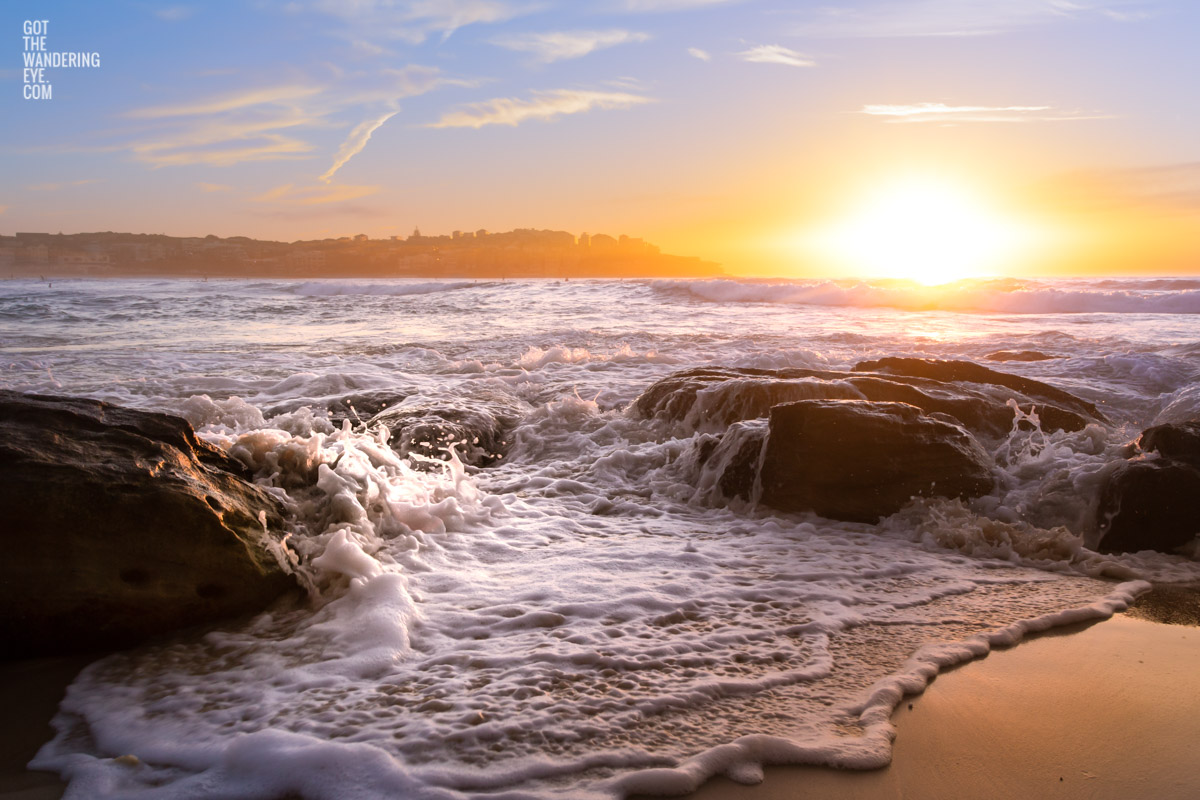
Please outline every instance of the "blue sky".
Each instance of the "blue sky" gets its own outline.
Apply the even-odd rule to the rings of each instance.
[[[710,256],[733,266],[786,265],[778,243],[889,174],[907,171],[948,174],[1027,212],[1102,223],[1113,214],[1144,231],[1174,219],[1183,239],[1200,206],[1200,95],[1191,84],[1200,72],[1200,4],[1178,0],[868,0],[814,3],[755,0],[614,0],[569,3],[544,0],[314,0],[184,3],[7,1],[0,10],[9,45],[1,66],[0,232],[125,230],[187,235],[242,235],[289,240],[366,233],[373,236],[483,228],[535,227],[641,235],[671,251]],[[100,68],[47,70],[52,99],[24,100],[22,22],[45,19],[48,50],[99,52]],[[1174,272],[1194,253],[1182,245],[1169,259]]]

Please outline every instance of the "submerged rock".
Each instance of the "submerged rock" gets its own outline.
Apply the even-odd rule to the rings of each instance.
[[[429,459],[446,460],[452,446],[464,464],[480,467],[488,466],[502,459],[511,445],[510,434],[522,415],[519,406],[502,399],[482,399],[475,401],[417,402],[399,404],[381,411],[367,422],[368,429],[385,425],[390,432],[389,445],[401,456],[417,455]]]
[[[307,400],[294,400],[274,405],[263,410],[265,418],[270,418],[281,414],[290,413],[307,406],[318,412],[323,410],[333,428],[341,428],[344,420],[349,420],[353,428],[365,425],[374,417],[384,410],[398,404],[412,393],[403,394],[393,390],[375,390],[361,392],[319,401]]]
[[[966,430],[951,420],[926,415],[913,406],[900,403],[853,401],[802,401],[775,406],[770,413],[769,430],[761,467],[761,502],[784,511],[812,511],[833,519],[874,522],[899,510],[915,496],[974,497],[990,492],[994,486],[990,457]]]
[[[998,351],[990,353],[984,356],[987,360],[1005,362],[1009,361],[1024,362],[1033,362],[1049,360],[1060,358],[1060,356],[1051,355],[1036,351],[1027,351]]]
[[[1097,514],[1100,552],[1133,552],[1144,550],[1171,552],[1190,544],[1200,535],[1200,429],[1200,421],[1155,426],[1143,431],[1137,446],[1144,453],[1157,454],[1151,458],[1141,455],[1123,464],[1112,473],[1102,491]]]
[[[197,438],[186,420],[162,414],[138,411],[87,399],[47,397],[0,392],[0,509],[4,558],[0,565],[0,632],[9,658],[128,646],[152,636],[259,610],[296,585],[271,552],[282,551],[265,529],[282,529],[279,505],[271,495],[249,482],[240,463]]]

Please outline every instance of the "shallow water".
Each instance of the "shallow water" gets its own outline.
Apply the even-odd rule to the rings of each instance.
[[[177,644],[116,655],[92,666],[73,684],[55,725],[60,732],[34,762],[70,777],[69,797],[211,798],[594,797],[683,789],[716,772],[752,781],[764,761],[876,767],[889,759],[891,706],[942,667],[1044,627],[1113,613],[1151,580],[1196,580],[1198,564],[1174,555],[1099,556],[1086,548],[1095,492],[1124,444],[1150,423],[1187,419],[1200,412],[1200,284],[1194,281],[978,282],[937,290],[893,284],[684,281],[471,282],[467,281],[143,281],[0,283],[0,386],[91,397],[184,415],[208,438],[249,463],[290,506],[289,543],[312,590],[311,602]],[[895,355],[975,359],[999,350],[1038,350],[1056,359],[990,365],[1052,383],[1098,404],[1113,423],[1072,434],[1023,434],[1002,443],[999,489],[971,503],[923,501],[874,526],[723,504],[696,490],[691,434],[637,417],[628,406],[654,379],[693,366],[849,368],[860,360]],[[502,401],[521,410],[510,453],[494,467],[415,469],[361,424],[332,425],[323,408],[348,396],[405,403]],[[135,768],[111,760],[125,753],[139,757]]]

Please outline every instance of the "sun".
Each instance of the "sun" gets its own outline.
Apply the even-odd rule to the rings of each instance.
[[[861,196],[847,214],[806,237],[819,256],[855,273],[859,277],[904,279],[930,285],[996,274],[1014,268],[1014,260],[1030,238],[1027,227],[993,209],[967,188],[948,181],[926,178],[908,178],[882,183]]]

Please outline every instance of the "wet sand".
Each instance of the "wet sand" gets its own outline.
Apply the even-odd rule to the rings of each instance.
[[[721,777],[710,780],[690,800],[881,800],[888,797],[930,800],[1055,798],[1060,800],[1200,797],[1200,777],[1194,765],[1195,744],[1200,737],[1200,627],[1151,621],[1135,611],[1103,622],[1066,630],[1052,631],[940,674],[921,695],[905,699],[892,716],[897,731],[891,767],[864,773],[809,767],[770,767],[762,784],[746,788]]]
[[[1196,591],[1166,590],[1139,600],[1138,607],[1104,622],[1051,631],[939,675],[923,694],[905,699],[892,717],[898,731],[892,766],[870,773],[808,767],[768,767],[764,783],[746,788],[718,776],[690,796],[694,800],[844,800],[997,798],[1169,798],[1200,797],[1200,778],[1193,765],[1194,743],[1200,740],[1200,606]],[[87,658],[41,660],[0,666],[0,693],[5,719],[0,731],[0,800],[47,800],[61,796],[64,786],[53,774],[28,772],[22,767],[51,734],[48,723],[67,684]]]

